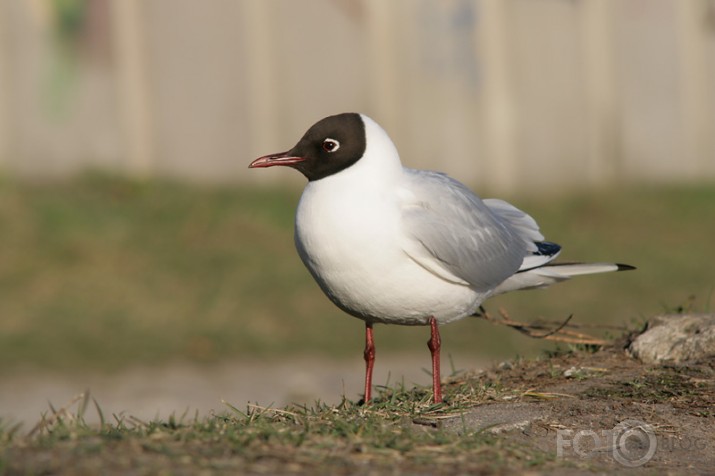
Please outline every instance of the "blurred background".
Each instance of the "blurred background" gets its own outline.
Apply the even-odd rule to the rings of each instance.
[[[301,265],[292,244],[293,214],[304,179],[292,170],[248,171],[247,164],[257,156],[290,148],[311,124],[326,115],[347,111],[367,112],[389,132],[408,166],[446,171],[483,195],[503,197],[536,217],[548,239],[564,245],[563,259],[625,262],[638,266],[637,272],[582,278],[548,290],[508,295],[486,303],[492,312],[503,306],[516,320],[562,319],[573,313],[575,323],[637,326],[663,310],[709,310],[712,303],[715,214],[715,0],[211,0],[0,0],[0,419],[38,414],[45,403],[91,386],[111,408],[141,415],[220,407],[219,396],[236,404],[247,400],[269,402],[357,396],[361,390],[363,325],[332,307]],[[556,347],[474,319],[444,328],[445,370],[475,367],[519,355],[531,356]],[[378,379],[428,384],[427,329],[378,327]]]

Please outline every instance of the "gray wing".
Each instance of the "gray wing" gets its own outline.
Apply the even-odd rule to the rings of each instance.
[[[543,238],[538,231],[538,227],[531,217],[505,202],[497,200],[485,203],[465,186],[445,175],[434,172],[406,169],[405,190],[402,205],[402,225],[407,238],[403,248],[408,255],[425,268],[445,279],[467,285],[479,291],[489,291],[519,270],[525,257],[536,248],[533,242]]]

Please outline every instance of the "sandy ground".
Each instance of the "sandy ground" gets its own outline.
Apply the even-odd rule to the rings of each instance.
[[[105,416],[124,413],[144,420],[168,417],[173,413],[179,416],[188,410],[188,415],[193,417],[196,411],[201,415],[228,410],[223,401],[243,410],[249,402],[267,406],[283,406],[289,403],[312,403],[319,399],[328,403],[338,403],[344,394],[351,399],[358,400],[363,393],[364,363],[360,355],[351,360],[332,360],[328,358],[300,357],[274,362],[252,361],[238,361],[207,365],[188,363],[176,363],[160,367],[137,367],[110,374],[94,373],[66,374],[26,371],[3,375],[0,379],[0,420],[12,422],[23,422],[24,429],[34,425],[50,407],[61,408],[71,402],[73,398],[86,390],[97,400]],[[425,370],[429,365],[429,354],[426,350],[424,355],[378,355],[375,368],[374,385],[394,384],[401,381],[410,386],[414,384],[430,385],[430,378]],[[467,369],[487,364],[464,357],[453,360]],[[98,414],[91,407],[86,413],[86,421],[98,422]],[[449,371],[449,364],[445,362],[442,367],[445,376]]]

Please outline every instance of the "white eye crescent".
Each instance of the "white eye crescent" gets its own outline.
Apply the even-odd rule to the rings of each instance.
[[[336,151],[340,148],[340,144],[337,140],[329,138],[327,138],[322,142],[322,147],[326,152],[331,153]]]

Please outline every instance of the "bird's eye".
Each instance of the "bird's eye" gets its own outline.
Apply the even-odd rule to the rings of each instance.
[[[328,138],[323,141],[322,146],[323,150],[330,153],[337,151],[339,149],[340,145],[338,141],[333,139]]]

